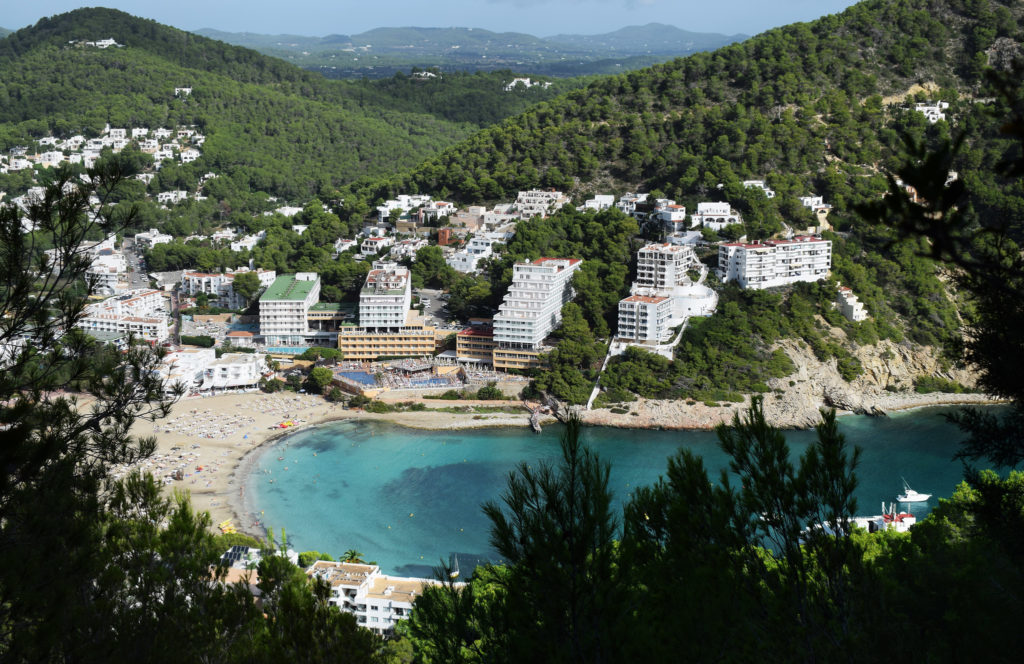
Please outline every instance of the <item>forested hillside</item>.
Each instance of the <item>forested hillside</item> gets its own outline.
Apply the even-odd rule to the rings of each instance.
[[[964,206],[975,219],[997,219],[1024,229],[1024,187],[995,173],[994,165],[1016,148],[998,133],[1007,109],[986,84],[984,68],[1005,69],[1020,50],[1022,5],[992,0],[869,0],[834,16],[772,30],[739,44],[637,72],[606,78],[484,131],[399,178],[358,182],[349,194],[371,200],[401,191],[426,191],[467,201],[510,199],[518,189],[553,186],[580,195],[646,190],[693,208],[698,201],[728,201],[744,215],[746,235],[753,240],[810,224],[811,215],[797,197],[821,194],[832,206],[833,276],[856,291],[872,316],[868,321],[845,326],[832,315],[828,292],[740,295],[727,290],[722,300],[724,315],[688,331],[675,363],[661,374],[668,389],[636,389],[648,396],[707,394],[693,386],[696,375],[717,376],[717,388],[745,393],[778,372],[761,372],[757,366],[777,366],[768,350],[779,335],[803,337],[822,361],[834,356],[848,381],[861,371],[846,350],[882,338],[955,348],[968,307],[950,295],[921,240],[897,242],[888,228],[863,223],[858,207],[879,200],[889,188],[886,177],[899,163],[906,136],[932,148],[963,133],[965,146],[951,165],[968,191]],[[926,99],[950,102],[946,120],[931,124],[909,105]],[[773,200],[741,185],[744,179],[765,179],[778,194]],[[844,328],[837,338],[823,333],[823,323]],[[779,310],[788,314],[781,322],[764,317]]]
[[[333,81],[247,49],[232,46],[112,10],[88,9],[52,17],[0,40],[0,146],[6,148],[49,134],[94,136],[108,123],[115,127],[197,125],[209,138],[202,159],[186,167],[197,175],[212,170],[231,177],[237,189],[259,191],[304,200],[367,174],[380,176],[411,167],[424,158],[467,137],[480,128],[579,84],[567,82],[546,91],[539,88],[508,95],[502,84],[512,73],[452,76],[434,80],[412,80],[403,76],[377,83]],[[70,43],[111,37],[123,46],[100,49]],[[175,97],[176,87],[192,87],[189,97]]]

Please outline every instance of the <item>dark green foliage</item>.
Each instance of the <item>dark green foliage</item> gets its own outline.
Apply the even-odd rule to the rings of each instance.
[[[483,400],[502,400],[505,398],[503,393],[499,388],[495,387],[495,383],[491,383],[478,389],[476,395],[476,399]]]
[[[724,392],[743,392],[763,391],[764,380],[772,377],[781,378],[795,371],[793,363],[781,349],[770,350],[769,345],[788,333],[788,324],[781,307],[782,297],[777,294],[760,291],[740,291],[730,288],[723,291],[716,314],[709,318],[696,318],[691,320],[676,351],[676,361],[672,366],[680,377],[675,380],[681,393],[701,400],[709,398],[719,400],[727,398]]]
[[[335,559],[329,554],[313,550],[299,553],[298,558],[298,566],[303,569],[310,567],[315,562],[319,560],[328,561],[332,561]]]
[[[934,392],[955,393],[962,393],[970,391],[959,383],[950,380],[935,376],[920,376],[914,380],[914,391],[920,394],[925,394]]]
[[[194,336],[188,335],[181,335],[180,340],[183,345],[191,345],[206,348],[212,348],[216,342],[214,338],[209,336],[203,335]]]
[[[316,394],[323,393],[326,388],[330,385],[333,379],[333,374],[329,368],[325,367],[312,367],[304,384],[305,389],[309,392]]]

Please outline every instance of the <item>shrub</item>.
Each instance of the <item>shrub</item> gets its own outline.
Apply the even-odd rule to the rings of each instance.
[[[195,336],[189,335],[181,335],[180,340],[182,345],[191,345],[206,348],[212,348],[215,344],[215,338],[205,335],[199,335]]]
[[[482,400],[504,400],[504,395],[501,390],[495,387],[495,383],[492,382],[486,386],[480,388],[477,392],[476,398]]]

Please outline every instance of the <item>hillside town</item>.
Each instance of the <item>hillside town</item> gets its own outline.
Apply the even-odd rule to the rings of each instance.
[[[501,254],[523,220],[546,217],[573,203],[569,195],[553,189],[523,190],[507,204],[459,206],[426,194],[403,194],[381,202],[354,236],[334,238],[334,258],[345,254],[370,266],[356,302],[323,302],[320,275],[315,272],[280,273],[250,264],[217,271],[146,272],[146,257],[154,248],[181,240],[225,247],[241,255],[250,254],[266,239],[266,230],[248,234],[226,225],[208,235],[179,238],[153,227],[122,240],[113,236],[80,245],[79,250],[92,261],[87,271],[96,298],[76,325],[99,341],[123,348],[133,339],[169,348],[161,370],[172,390],[195,396],[229,390],[254,390],[267,381],[285,377],[294,358],[314,348],[336,349],[349,367],[359,365],[361,380],[351,371],[337,371],[335,385],[350,393],[379,395],[393,385],[452,387],[490,377],[498,380],[542,367],[541,357],[553,349],[551,337],[560,324],[562,308],[575,297],[572,281],[583,260],[570,256],[550,256],[515,264],[507,293],[493,315],[460,320],[446,312],[446,293],[413,288],[410,267],[424,247],[440,247],[446,264],[459,273],[476,275]],[[789,229],[780,237],[748,242],[741,215],[727,201],[701,201],[691,213],[675,200],[628,192],[618,196],[600,194],[580,201],[575,209],[589,214],[614,209],[636,220],[646,237],[657,236],[661,241],[643,246],[635,254],[636,281],[618,307],[618,325],[609,341],[609,358],[633,346],[671,358],[689,318],[713,316],[719,296],[707,278],[749,289],[774,288],[829,278],[832,242],[815,233],[827,228],[831,205],[812,193],[798,200],[817,220],[800,235]],[[66,164],[92,167],[106,149],[115,154],[131,144],[154,158],[151,168],[135,177],[147,184],[167,159],[187,164],[200,156],[205,136],[192,128],[113,128],[108,125],[99,137],[47,137],[0,158],[0,168],[39,172]],[[154,191],[149,194],[164,208],[202,198],[202,186],[217,174],[206,173],[193,190]],[[855,295],[846,287],[836,291],[837,307],[851,320],[864,320],[865,308],[847,304]],[[428,378],[410,376],[386,363],[396,358],[417,358]],[[37,185],[10,202],[26,210],[44,191]],[[282,205],[264,214],[293,219],[304,208]],[[760,179],[742,182],[772,199],[776,193]],[[200,302],[226,312],[205,315],[195,308]],[[62,257],[50,250],[48,260],[52,270],[60,269]],[[241,293],[234,286],[243,275],[249,287]],[[206,349],[188,343],[198,338],[210,340]],[[301,236],[307,227],[293,222],[290,229]]]

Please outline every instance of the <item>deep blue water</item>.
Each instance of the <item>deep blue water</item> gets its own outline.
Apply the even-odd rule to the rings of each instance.
[[[550,426],[539,436],[524,428],[433,432],[370,422],[343,422],[296,433],[261,452],[248,483],[250,506],[263,513],[264,524],[278,532],[285,527],[290,546],[300,551],[313,549],[336,555],[356,548],[386,572],[428,576],[433,565],[457,552],[462,567],[471,568],[476,559],[496,559],[488,544],[488,523],[479,506],[487,500],[499,500],[509,474],[519,462],[557,461],[561,427]],[[860,514],[878,514],[883,501],[893,501],[902,488],[901,475],[919,492],[935,494],[928,504],[911,506],[916,516],[925,516],[938,497],[948,497],[963,476],[962,465],[951,460],[963,435],[941,416],[949,409],[923,409],[881,418],[854,416],[840,418],[840,427],[849,442],[862,448],[857,495]],[[728,463],[713,432],[681,432],[588,428],[583,430],[586,443],[612,465],[610,485],[620,506],[637,486],[652,484],[666,471],[668,457],[683,445],[702,456],[713,480]],[[786,434],[794,456],[803,452],[814,437],[814,431],[790,431]]]

